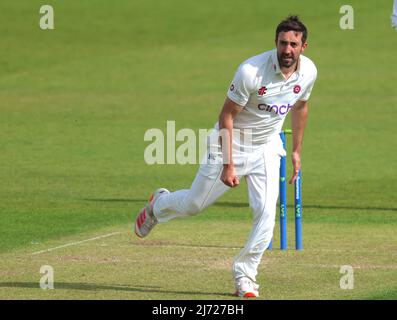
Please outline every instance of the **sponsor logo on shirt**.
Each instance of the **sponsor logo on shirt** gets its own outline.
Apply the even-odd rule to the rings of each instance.
[[[273,105],[263,104],[259,104],[258,107],[259,110],[270,112],[273,112],[279,115],[284,115],[288,113],[289,111],[289,110],[294,106],[289,104],[287,105]]]
[[[234,84],[231,84],[230,89],[230,91],[234,91],[235,87]]]

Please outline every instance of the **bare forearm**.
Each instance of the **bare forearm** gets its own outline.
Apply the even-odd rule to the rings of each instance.
[[[226,98],[223,108],[219,116],[219,120],[220,138],[222,150],[223,160],[224,165],[233,167],[232,147],[233,143],[232,144],[233,138],[233,125],[234,119],[238,113],[243,109],[241,107],[232,101],[230,99]]]
[[[293,145],[292,152],[295,153],[301,154],[304,132],[306,126],[308,115],[308,107],[306,102],[303,106],[299,106],[294,110],[292,112],[291,122],[293,135]]]
[[[241,107],[232,101],[230,99],[226,98],[223,108],[219,116],[220,140],[221,145],[222,149],[223,163],[223,168],[220,180],[226,185],[230,187],[235,187],[239,185],[239,179],[236,174],[233,162],[232,152],[233,140],[233,124],[235,116],[243,109]]]
[[[308,107],[307,102],[302,101],[298,101],[292,110],[291,121],[292,128],[293,134],[293,148],[291,156],[293,167],[293,173],[291,178],[289,182],[291,184],[295,182],[298,176],[301,165],[300,154],[301,154],[304,132],[306,126],[308,115]]]
[[[232,114],[228,113],[222,113],[219,118],[220,137],[221,141],[221,146],[223,158],[223,164],[226,166],[233,165],[232,156],[233,123],[233,119]]]

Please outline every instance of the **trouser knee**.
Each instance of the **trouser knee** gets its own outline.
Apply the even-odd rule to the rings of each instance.
[[[201,204],[200,204],[195,201],[190,197],[186,197],[184,203],[184,213],[187,215],[191,216],[196,215],[202,211]]]

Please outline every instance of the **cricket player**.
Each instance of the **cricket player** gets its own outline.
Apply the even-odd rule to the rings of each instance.
[[[393,7],[393,11],[391,19],[392,26],[397,32],[397,0],[394,0]]]
[[[231,83],[215,129],[211,135],[206,156],[207,161],[203,161],[190,188],[170,193],[167,189],[160,188],[153,193],[149,201],[136,218],[135,233],[140,237],[146,237],[156,224],[166,222],[174,218],[194,215],[199,213],[212,204],[227,191],[238,186],[242,177],[246,179],[249,196],[249,203],[253,213],[253,226],[245,246],[234,259],[232,270],[237,297],[259,297],[259,286],[256,282],[257,271],[263,254],[271,241],[275,224],[276,206],[279,189],[279,175],[280,159],[285,153],[279,134],[287,114],[291,112],[293,139],[293,148],[291,156],[293,168],[293,173],[289,182],[294,183],[301,166],[301,152],[303,136],[308,114],[308,102],[317,74],[317,70],[313,62],[302,54],[307,46],[307,29],[297,16],[289,16],[277,26],[275,38],[276,48],[248,59],[240,65]]]

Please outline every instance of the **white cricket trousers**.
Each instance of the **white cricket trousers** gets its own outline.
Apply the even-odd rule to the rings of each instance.
[[[280,156],[285,154],[282,144],[281,139],[273,139],[273,141],[263,145],[254,152],[238,153],[234,151],[233,156],[236,173],[239,178],[245,177],[247,183],[249,196],[249,203],[253,213],[253,225],[245,246],[234,259],[233,266],[233,275],[235,279],[245,276],[256,282],[257,270],[264,252],[268,246],[272,238],[275,221],[276,206],[279,190],[279,176]],[[154,204],[154,213],[160,223],[169,221],[174,218],[194,215],[199,213],[212,204],[229,189],[220,179],[223,167],[221,153],[210,155],[216,160],[211,163],[202,163],[190,189],[181,190],[161,196]]]
[[[392,26],[397,29],[397,0],[394,0],[393,7],[392,18],[391,16],[392,22]]]

